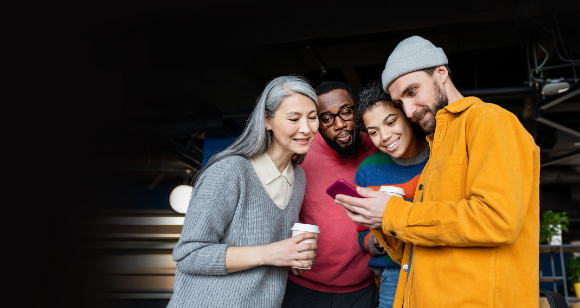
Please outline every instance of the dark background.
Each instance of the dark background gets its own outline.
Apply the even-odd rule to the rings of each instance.
[[[324,81],[337,80],[347,82],[356,90],[371,80],[379,79],[389,54],[400,41],[412,35],[421,35],[446,51],[455,86],[465,95],[474,95],[512,111],[530,132],[543,151],[542,164],[578,153],[580,139],[535,121],[538,107],[556,98],[541,96],[542,82],[529,81],[528,64],[534,69],[534,49],[538,65],[546,59],[544,67],[567,64],[559,57],[580,59],[580,41],[578,21],[580,6],[578,1],[522,1],[426,1],[412,2],[374,1],[356,2],[302,1],[282,2],[260,1],[165,2],[159,3],[65,3],[36,6],[18,24],[22,30],[32,29],[32,35],[23,35],[18,39],[28,47],[20,54],[35,65],[17,61],[26,82],[35,85],[26,91],[33,103],[23,107],[34,111],[24,140],[35,144],[35,151],[26,154],[27,165],[32,166],[34,182],[43,184],[33,193],[37,201],[31,214],[43,231],[46,258],[36,302],[45,305],[47,299],[69,305],[66,295],[76,274],[74,264],[79,256],[78,218],[128,210],[172,211],[167,200],[174,186],[189,182],[209,152],[220,150],[209,146],[236,137],[242,129],[256,99],[267,82],[280,75],[296,74],[308,78],[314,87]],[[580,160],[577,156],[542,168],[541,210],[568,211],[572,224],[569,232],[564,234],[564,241],[580,240]],[[541,116],[580,131],[580,96],[545,111]],[[580,77],[580,67],[569,67],[534,72],[533,77],[543,80],[563,77],[571,83],[573,91],[579,87],[574,75]]]

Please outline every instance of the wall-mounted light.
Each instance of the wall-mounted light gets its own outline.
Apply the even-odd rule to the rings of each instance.
[[[171,206],[176,212],[181,213],[186,213],[188,208],[189,202],[193,191],[193,187],[189,185],[180,185],[173,189],[170,195],[169,201]]]
[[[562,93],[569,90],[571,85],[567,82],[563,82],[564,78],[560,78],[558,79],[548,79],[546,84],[544,85],[542,89],[541,94],[546,95],[554,95]]]

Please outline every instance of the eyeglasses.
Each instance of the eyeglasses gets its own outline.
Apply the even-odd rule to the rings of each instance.
[[[353,106],[344,106],[346,107],[341,108],[338,113],[331,113],[329,112],[319,116],[320,125],[323,127],[329,127],[333,125],[335,121],[335,117],[338,116],[344,121],[348,121],[353,120],[354,117],[354,113]]]

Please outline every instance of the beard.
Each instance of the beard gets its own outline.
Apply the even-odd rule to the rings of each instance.
[[[434,132],[436,127],[436,116],[437,112],[443,108],[448,105],[448,97],[438,85],[435,81],[434,83],[435,93],[434,101],[435,99],[435,104],[433,109],[428,106],[423,106],[421,110],[415,113],[411,119],[411,121],[419,125],[427,135],[428,135]],[[421,124],[418,120],[422,118],[428,111],[433,115],[432,118],[425,121]]]
[[[323,138],[330,148],[337,152],[338,155],[346,160],[350,156],[356,152],[357,147],[359,139],[358,138],[358,134],[354,131],[344,130],[351,135],[351,141],[349,144],[343,145],[337,142],[340,134],[335,137],[331,139],[327,137],[323,134],[321,134]]]

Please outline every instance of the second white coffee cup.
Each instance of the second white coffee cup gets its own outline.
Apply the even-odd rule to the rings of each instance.
[[[295,223],[293,227],[291,228],[292,232],[292,237],[293,237],[299,234],[307,232],[311,232],[319,234],[320,233],[319,228],[318,226],[314,225],[298,223]],[[309,238],[311,239],[306,239],[300,242],[301,243],[317,243],[317,238]],[[301,253],[313,253],[316,251],[314,250],[304,250],[306,251],[301,251]],[[310,269],[311,267],[312,266],[306,267],[298,267],[292,266],[293,268],[304,269]],[[300,262],[311,262],[314,260],[310,259],[308,260],[300,260]]]
[[[381,186],[380,190],[378,191],[383,192],[389,194],[393,196],[397,196],[402,198],[404,199],[405,198],[405,194],[404,189],[399,187],[393,186]]]

